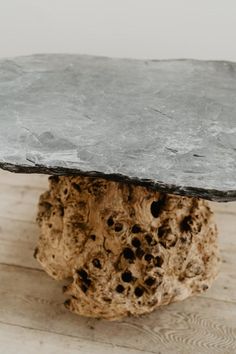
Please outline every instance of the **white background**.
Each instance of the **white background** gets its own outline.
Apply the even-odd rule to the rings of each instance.
[[[62,52],[105,55],[109,56],[145,58],[184,58],[219,59],[236,60],[236,0],[0,0],[0,57],[45,52]]]

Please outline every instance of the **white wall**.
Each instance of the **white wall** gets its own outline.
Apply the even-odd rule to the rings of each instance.
[[[62,52],[94,54],[124,57],[151,58],[164,58],[191,57],[207,59],[221,59],[236,60],[236,0],[0,0],[0,57],[43,52]]]

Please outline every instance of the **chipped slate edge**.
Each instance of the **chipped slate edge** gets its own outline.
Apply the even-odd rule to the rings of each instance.
[[[101,172],[95,171],[82,171],[78,169],[63,167],[44,166],[39,164],[35,164],[31,166],[27,165],[20,165],[8,163],[0,161],[0,168],[4,170],[16,173],[23,173],[34,174],[32,173],[51,175],[75,175],[88,176],[102,178],[119,182],[130,183],[130,184],[143,186],[149,189],[157,191],[164,193],[173,194],[184,196],[187,196],[205,199],[212,201],[219,202],[229,202],[236,201],[236,190],[231,190],[221,191],[213,189],[206,189],[195,187],[182,186],[178,186],[173,184],[167,184],[163,182],[150,179],[133,178],[122,174],[106,174]]]

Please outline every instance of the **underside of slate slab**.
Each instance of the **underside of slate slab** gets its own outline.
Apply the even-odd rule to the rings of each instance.
[[[94,176],[144,185],[157,191],[197,197],[220,201],[236,200],[236,106],[235,102],[236,84],[236,63],[220,61],[174,60],[144,60],[116,59],[78,55],[66,55],[46,54],[0,60],[0,167],[15,172]]]
[[[159,306],[182,300],[194,294],[200,293],[209,287],[218,273],[219,255],[217,243],[217,233],[212,214],[207,202],[201,199],[180,196],[161,193],[139,186],[92,177],[52,176],[50,180],[50,189],[41,196],[39,204],[38,221],[40,228],[40,239],[35,255],[48,274],[57,279],[72,279],[70,284],[63,289],[67,297],[65,304],[71,311],[81,315],[113,320],[130,315],[139,315],[150,312]]]

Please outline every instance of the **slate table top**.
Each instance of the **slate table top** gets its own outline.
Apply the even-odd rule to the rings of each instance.
[[[219,61],[175,60],[146,60],[114,59],[81,55],[44,54],[22,57],[0,59],[0,167],[13,172],[56,174],[82,174],[102,177],[144,185],[150,188],[170,193],[194,196],[220,201],[236,200],[236,63]]]

